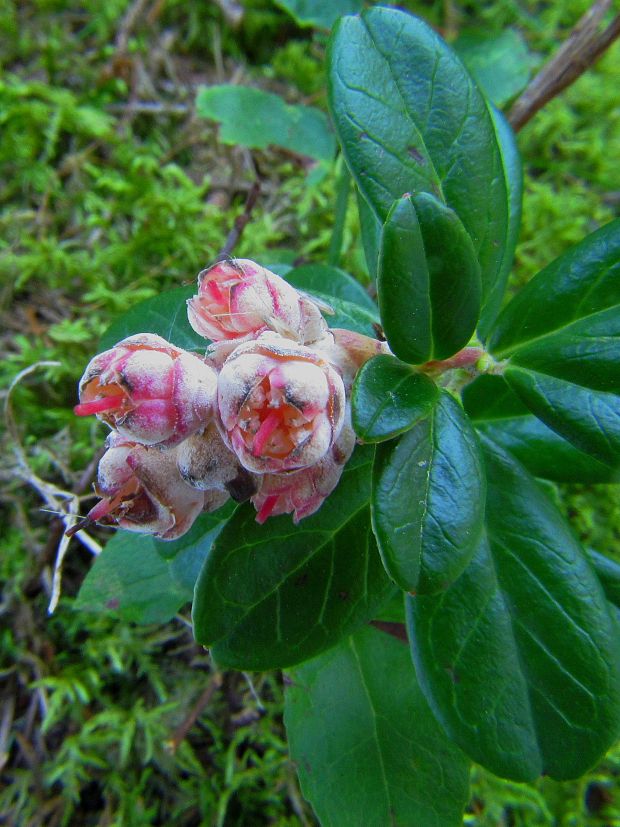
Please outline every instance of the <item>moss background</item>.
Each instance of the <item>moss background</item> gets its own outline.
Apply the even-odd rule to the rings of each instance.
[[[0,606],[0,823],[10,825],[309,825],[315,818],[299,792],[283,733],[281,676],[274,674],[219,674],[193,641],[185,614],[165,626],[133,626],[113,617],[77,613],[71,603],[91,562],[90,553],[74,542],[66,559],[60,607],[51,618],[46,613],[61,524],[42,507],[41,479],[69,491],[90,486],[86,470],[99,444],[101,432],[95,423],[72,416],[76,383],[104,328],[127,307],[166,288],[188,283],[219,252],[257,174],[262,195],[235,253],[265,261],[322,261],[327,257],[333,224],[337,171],[275,148],[256,152],[219,143],[217,126],[195,116],[193,105],[197,85],[235,81],[277,91],[289,101],[324,106],[324,34],[301,28],[270,0],[208,3],[201,0],[83,0],[0,0],[0,386],[4,395],[16,374],[44,360],[60,363],[33,371],[12,393],[19,434],[5,431],[0,456],[0,576],[3,591]],[[526,172],[523,228],[512,280],[514,289],[569,246],[618,214],[620,202],[620,44],[616,44],[593,69],[537,115],[518,135]],[[474,769],[466,825],[551,825],[597,827],[620,825],[619,749],[579,783],[522,785],[501,781]],[[564,2],[430,0],[403,3],[452,38],[465,27],[498,33],[510,25],[524,36],[538,66],[555,50],[588,4],[582,0]],[[620,499],[617,486],[571,487],[558,492],[559,501],[583,541],[620,559]],[[340,264],[362,280],[366,277],[355,210],[348,210]],[[208,698],[187,735],[179,737],[206,688]],[[15,461],[15,437],[21,442],[28,466]],[[243,18],[235,29],[229,19],[237,7]]]

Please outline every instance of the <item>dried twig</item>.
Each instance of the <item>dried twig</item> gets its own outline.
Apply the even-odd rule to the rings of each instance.
[[[208,705],[216,691],[221,687],[223,679],[221,673],[216,672],[213,676],[200,696],[186,717],[174,732],[172,737],[166,744],[167,749],[173,754],[176,752],[182,742],[186,737],[204,709]]]
[[[39,477],[31,468],[22,444],[12,407],[12,395],[15,389],[23,379],[42,367],[60,367],[60,362],[43,361],[34,364],[23,370],[14,378],[9,387],[5,398],[4,411],[7,430],[12,439],[14,452],[16,459],[16,472],[19,477],[33,487],[42,498],[49,509],[60,516],[65,528],[69,529],[75,521],[79,510],[80,499],[77,494],[66,491]],[[62,537],[57,550],[49,612],[53,612],[60,594],[60,579],[63,561],[67,548],[68,538]],[[77,537],[90,552],[97,555],[101,550],[101,546],[85,532],[80,532]]]
[[[597,0],[589,10],[579,21],[561,48],[540,71],[513,105],[508,115],[508,119],[515,131],[521,129],[545,104],[573,82],[601,57],[606,50],[620,35],[620,14],[604,30],[600,31],[601,22],[611,6],[613,0]]]
[[[228,236],[225,243],[217,257],[217,261],[229,257],[244,231],[251,218],[252,211],[257,202],[261,189],[258,179],[253,184],[248,194],[243,213],[235,219],[233,227]]]
[[[118,52],[123,54],[127,52],[130,36],[138,20],[145,10],[149,0],[134,0],[127,10],[121,21],[115,40],[115,46]]]

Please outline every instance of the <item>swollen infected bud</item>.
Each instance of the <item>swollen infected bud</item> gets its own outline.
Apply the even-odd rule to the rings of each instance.
[[[84,521],[71,528],[71,534],[94,521],[103,525],[116,525],[131,531],[151,534],[165,540],[175,539],[186,533],[205,506],[205,494],[187,485],[182,479],[177,468],[176,448],[162,450],[134,443],[123,443],[116,438],[99,462],[96,492],[102,499],[91,510]]]
[[[79,385],[80,404],[74,409],[77,415],[95,414],[127,439],[150,445],[172,446],[178,443],[205,426],[212,418],[218,380],[215,371],[196,355],[177,348],[155,334],[139,334],[123,340],[113,348],[98,355],[89,363]]]
[[[258,478],[241,465],[236,455],[225,445],[217,428],[212,424],[202,433],[194,435],[183,442],[178,449],[177,462],[180,474],[186,483],[200,490],[209,491],[215,490],[224,491],[237,502],[247,501],[258,489]]]
[[[229,341],[242,342],[269,330],[302,343],[310,343],[320,338],[327,328],[318,306],[310,298],[299,292],[282,278],[252,261],[245,259],[221,261],[198,275],[198,294],[188,300],[188,316],[190,324],[197,333],[215,342]]]
[[[340,479],[344,466],[352,454],[355,444],[355,434],[350,424],[345,424],[338,439],[321,460],[307,468],[286,474],[267,474],[263,476],[260,491],[251,499],[257,511],[256,521],[263,524],[268,517],[292,512],[294,524],[318,510],[327,496],[334,490]]]
[[[345,405],[345,391],[341,377],[327,362],[310,349],[293,343],[275,334],[264,334],[258,340],[241,345],[226,360],[218,378],[218,409],[225,439],[245,468],[256,473],[279,473],[307,467],[321,459],[339,436],[344,421]]]
[[[338,371],[342,377],[347,394],[349,394],[356,375],[360,368],[370,359],[379,354],[391,354],[387,343],[350,330],[330,327],[329,334],[314,346],[315,351],[328,360]]]

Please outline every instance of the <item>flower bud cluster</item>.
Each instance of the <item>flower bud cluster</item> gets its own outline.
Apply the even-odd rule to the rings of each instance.
[[[72,531],[92,522],[115,525],[173,540],[186,532],[201,512],[215,510],[230,498],[237,501],[252,500],[260,524],[270,516],[291,513],[295,522],[315,512],[335,487],[356,443],[350,419],[350,391],[356,371],[370,358],[386,349],[382,342],[345,330],[329,329],[316,303],[272,272],[247,259],[221,262],[198,275],[198,293],[188,301],[188,317],[193,330],[212,341],[203,357],[185,351],[150,333],[128,337],[90,362],[79,384],[78,415],[94,414],[112,428],[99,468],[96,490],[101,499]]]

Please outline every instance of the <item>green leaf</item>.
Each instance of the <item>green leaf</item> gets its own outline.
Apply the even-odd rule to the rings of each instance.
[[[383,571],[372,533],[369,514],[371,448],[358,448],[344,470],[340,483],[318,512],[295,526],[289,516],[273,518],[259,527],[252,507],[241,506],[217,539],[197,582],[193,611],[195,637],[198,642],[211,647],[214,658],[221,666],[254,670],[281,668],[309,658],[328,648],[372,618],[392,593],[393,587]]]
[[[285,720],[292,758],[297,764],[303,793],[311,802],[323,827],[385,827],[392,824],[401,827],[459,827],[468,795],[468,762],[444,735],[431,713],[416,680],[405,645],[391,637],[368,627],[328,652],[290,672],[290,682],[286,689]]]
[[[221,123],[219,138],[224,143],[261,149],[272,145],[279,146],[302,155],[322,160],[333,160],[336,146],[326,115],[318,109],[302,105],[288,105],[277,95],[256,88],[225,84],[199,88],[196,101],[197,113],[201,116]]]
[[[515,133],[504,115],[493,106],[488,106],[500,152],[506,188],[508,220],[502,246],[503,250],[498,275],[483,309],[478,326],[478,335],[484,342],[502,304],[508,279],[513,263],[515,251],[521,228],[523,188],[523,167],[517,144]]]
[[[352,416],[353,426],[359,438],[366,442],[377,442],[392,438],[409,429],[421,418],[428,414],[438,395],[437,386],[425,375],[389,355],[378,355],[366,363],[357,374],[352,391]]]
[[[186,300],[196,293],[196,287],[180,287],[160,294],[135,305],[113,322],[103,334],[99,343],[100,350],[109,349],[125,338],[134,334],[144,332],[157,334],[178,347],[188,350],[205,351],[208,342],[194,331],[188,323]]]
[[[361,284],[346,272],[336,267],[318,264],[308,264],[294,268],[286,273],[286,280],[298,289],[312,292],[317,291],[324,295],[341,299],[360,306],[376,316],[377,312],[376,304]]]
[[[620,563],[592,549],[588,549],[588,555],[607,598],[614,606],[620,609]]]
[[[596,231],[538,273],[511,301],[502,312],[491,334],[488,346],[497,358],[508,357],[519,347],[541,341],[544,336],[568,328],[580,319],[592,319],[597,313],[620,306],[620,218]]]
[[[423,593],[431,593],[445,588],[463,571],[478,545],[484,517],[485,475],[476,434],[459,404],[447,392],[442,391],[431,413],[398,439],[377,446],[373,472],[371,509],[373,525],[384,564],[388,573],[402,589]]]
[[[432,196],[424,193],[411,197],[407,196],[397,201],[388,215],[382,232],[377,284],[382,323],[391,349],[403,361],[417,363],[449,357],[466,345],[474,332],[480,311],[480,270],[471,240],[455,213]]]
[[[502,377],[483,375],[466,387],[463,396],[464,408],[474,421],[476,428],[514,456],[536,477],[563,483],[609,483],[618,480],[617,474],[611,469],[575,447],[549,428],[540,420],[529,412]]]
[[[169,562],[171,575],[180,586],[192,592],[203,564],[215,540],[234,511],[236,505],[231,500],[214,512],[201,514],[187,533],[175,541],[164,541],[153,538],[154,547],[163,558]]]
[[[174,616],[180,607],[192,599],[193,587],[180,584],[172,574],[170,564],[159,555],[151,537],[119,530],[110,540],[96,559],[82,585],[74,606],[81,610],[102,613],[113,613],[121,616],[124,620],[141,623],[164,623]]]
[[[498,446],[483,438],[488,484],[486,512],[487,530],[470,565],[446,593],[409,599],[409,621],[414,662],[428,701],[448,733],[470,757],[500,776],[526,781],[543,772],[558,780],[580,777],[616,739],[620,725],[620,642],[618,626],[587,558],[559,512],[525,470]]]
[[[329,327],[346,329],[358,332],[376,339],[379,322],[379,316],[376,307],[372,309],[363,307],[359,304],[313,289],[306,291],[308,295],[315,298],[329,306],[334,313],[326,314]]]
[[[371,279],[376,279],[377,275],[381,233],[382,229],[382,224],[377,218],[371,207],[356,187],[355,189],[360,223],[361,239],[368,272]]]
[[[341,16],[347,14],[353,14],[361,10],[363,0],[275,0],[276,4],[290,14],[300,26],[312,26],[324,29],[330,29],[335,21]]]
[[[344,17],[334,26],[329,53],[330,103],[333,119],[345,157],[362,194],[383,222],[394,201],[409,192],[425,192],[437,197],[456,212],[471,238],[481,267],[483,294],[491,292],[501,265],[508,220],[506,190],[499,148],[484,98],[453,51],[423,21],[398,10],[377,7],[364,12],[360,17]]]
[[[504,374],[510,385],[534,414],[579,450],[589,454],[615,471],[620,465],[620,397],[612,393],[597,391],[526,369],[508,368]]]
[[[532,412],[576,447],[615,469],[620,463],[620,350],[620,219],[599,230],[539,273],[510,303],[500,315],[490,340],[490,348],[498,359],[509,357],[509,367],[504,371],[507,381]]]
[[[499,33],[491,34],[479,29],[462,31],[452,46],[487,97],[497,106],[502,106],[524,89],[528,82],[533,64],[533,59],[528,50],[527,45],[520,33],[512,29],[506,29]]]

